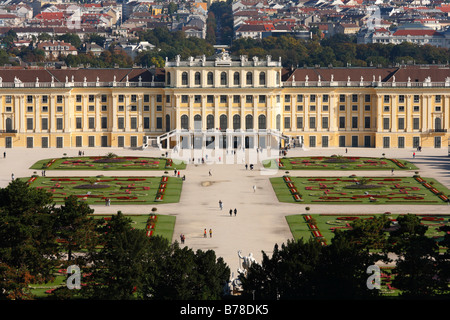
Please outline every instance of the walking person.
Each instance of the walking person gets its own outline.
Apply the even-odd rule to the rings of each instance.
[[[209,170],[209,176],[212,176],[211,170]]]
[[[413,158],[415,158],[415,151],[413,154]]]
[[[229,210],[230,218],[232,216],[233,210],[231,209]]]
[[[256,185],[253,185],[253,191],[256,192]]]
[[[212,229],[209,230],[210,238],[212,238]]]
[[[3,153],[4,158],[6,158],[6,152]]]
[[[235,207],[234,211],[234,215],[235,217],[237,213],[237,209]]]
[[[219,205],[221,211],[223,208],[223,204],[221,200],[219,200]]]
[[[11,176],[12,181],[14,181],[14,173],[12,173]]]
[[[204,238],[208,237],[207,236],[207,231],[205,227],[204,232]]]

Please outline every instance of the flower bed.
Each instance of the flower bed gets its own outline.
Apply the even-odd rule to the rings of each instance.
[[[300,157],[276,158],[263,163],[265,167],[270,167],[274,164],[280,169],[294,170],[299,169],[322,170],[320,169],[333,170],[363,170],[367,169],[372,170],[378,170],[401,169],[399,170],[418,169],[415,165],[407,161],[395,159],[375,158],[346,157],[337,155],[333,155],[329,157]]]
[[[415,176],[414,179],[420,183],[426,188],[436,195],[442,200],[445,202],[449,202],[450,200],[447,196],[446,196],[440,191],[435,187],[422,178],[418,176]]]
[[[360,202],[378,204],[385,204],[406,203],[417,204],[421,203],[426,204],[447,202],[449,197],[445,193],[450,192],[433,180],[427,181],[422,180],[417,177],[373,177],[369,178],[352,176],[346,177],[290,177],[286,175],[281,178],[271,178],[272,185],[280,201],[287,202],[324,203],[334,202],[335,203],[356,203]],[[300,197],[294,197],[297,193]]]
[[[178,201],[181,188],[182,180],[178,178],[174,178],[174,186],[170,183],[168,177],[102,177],[101,179],[93,177],[53,177],[49,178],[45,177],[33,177],[27,180],[29,184],[38,189],[42,189],[52,194],[53,200],[57,203],[61,203],[70,195],[77,197],[81,201],[92,204],[96,204],[109,199],[114,203],[146,203],[150,204],[156,201],[161,202],[174,202]],[[155,187],[149,187],[152,182]]]

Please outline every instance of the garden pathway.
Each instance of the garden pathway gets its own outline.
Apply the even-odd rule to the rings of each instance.
[[[208,164],[190,165],[181,174],[186,174],[186,178],[179,203],[155,205],[158,209],[158,213],[177,216],[173,240],[179,241],[179,236],[182,232],[186,237],[185,245],[195,250],[213,249],[218,257],[223,257],[235,276],[240,265],[237,251],[242,249],[242,256],[252,253],[257,261],[261,261],[263,250],[270,256],[275,244],[282,244],[292,237],[285,220],[286,215],[305,213],[305,205],[299,204],[279,203],[273,191],[267,175],[263,175],[259,164],[252,170],[245,170],[244,163],[232,164]],[[420,169],[421,175],[436,178],[450,189],[450,159],[447,155],[447,150],[425,149],[412,158],[412,153],[416,150],[348,148],[348,154],[342,149],[319,149],[303,150],[298,148],[289,150],[288,156],[328,156],[334,154],[379,157],[383,151],[387,157],[403,158],[414,162]],[[78,149],[6,149],[7,155],[5,159],[0,158],[0,187],[5,187],[11,179],[11,172],[17,177],[31,176],[34,170],[28,168],[37,160],[46,158],[61,157],[65,153],[69,156],[77,156]],[[311,209],[309,214],[328,213],[341,213],[346,214],[391,212],[407,213],[450,213],[450,207],[439,205],[396,205],[328,205],[308,205]],[[160,156],[162,152],[158,150],[133,150],[102,148],[84,150],[86,156],[101,155],[111,152],[121,155],[142,156]],[[153,206],[127,205],[121,207],[97,205],[92,207],[96,213],[114,213],[119,210],[129,214],[149,213]],[[332,171],[302,171],[290,171],[291,176],[340,176],[354,173],[358,175],[379,176],[381,171],[352,172]],[[141,175],[146,176],[163,175],[161,171],[116,171],[113,175]],[[49,170],[47,176],[72,176],[87,175],[84,171],[53,171]],[[112,172],[96,171],[88,171],[92,175],[108,175]],[[237,208],[237,214],[230,217],[229,210]],[[403,175],[412,176],[414,172],[403,172]],[[280,176],[285,173],[279,170],[274,176]],[[223,201],[223,211],[219,207],[219,200]],[[213,232],[212,238],[208,237],[210,227]],[[203,238],[203,231],[207,229],[207,238]],[[386,176],[390,176],[390,172],[385,172]],[[401,175],[398,170],[394,175]],[[253,190],[254,184],[257,188]]]

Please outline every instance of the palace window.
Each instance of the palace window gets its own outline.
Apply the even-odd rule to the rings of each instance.
[[[188,74],[187,72],[183,72],[182,75],[182,85],[188,85]]]
[[[239,72],[234,72],[233,79],[233,84],[236,85],[240,85],[240,76]]]

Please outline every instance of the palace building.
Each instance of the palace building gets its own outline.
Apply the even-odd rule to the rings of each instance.
[[[62,69],[5,67],[0,69],[0,147],[13,148],[113,147],[140,148],[160,144],[165,148],[177,146],[183,148],[211,145],[212,141],[216,147],[265,147],[271,145],[271,137],[281,137],[283,143],[302,145],[309,148],[345,147],[402,148],[418,147],[447,148],[449,144],[450,110],[450,67],[446,65],[410,65],[385,68],[368,67],[324,68],[284,68],[279,60],[240,57],[234,58],[223,52],[213,57],[200,57],[182,60],[178,57],[173,61],[166,61],[165,68],[113,68],[109,69],[71,68]]]

